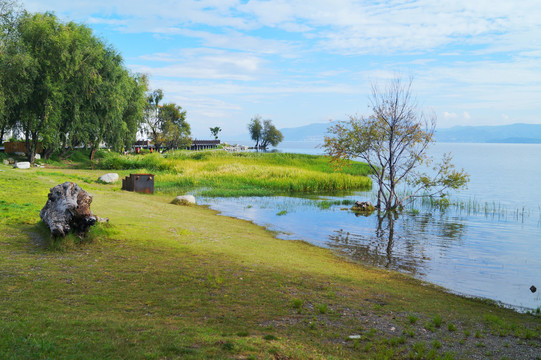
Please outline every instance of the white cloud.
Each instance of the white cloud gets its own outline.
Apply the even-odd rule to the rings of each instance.
[[[341,94],[354,95],[358,92],[358,88],[347,84],[343,84],[308,82],[300,83],[290,82],[286,83],[274,82],[267,82],[263,84],[252,85],[248,85],[244,83],[233,83],[227,82],[218,84],[208,81],[189,82],[183,81],[177,81],[169,79],[158,79],[152,81],[153,87],[167,90],[167,93],[188,94],[195,96],[209,96],[224,97],[222,96],[240,97],[244,100],[258,98],[264,98],[268,96],[286,96],[298,94],[327,94],[332,95]]]
[[[120,26],[125,26],[129,23],[127,19],[113,19],[105,18],[89,17],[86,22],[88,24],[102,24]]]
[[[187,29],[200,25],[216,28],[223,27],[239,31],[246,31],[266,27],[270,29],[280,29],[286,32],[308,32],[317,39],[319,45],[329,50],[350,54],[407,52],[414,51],[428,51],[450,44],[461,44],[482,45],[486,51],[521,50],[525,47],[537,52],[541,45],[537,40],[541,35],[540,19],[541,11],[538,0],[522,0],[519,5],[506,0],[460,0],[449,2],[433,0],[420,0],[404,2],[382,2],[343,0],[328,1],[324,0],[253,0],[246,3],[239,0],[205,1],[171,0],[155,3],[144,0],[95,0],[91,2],[61,0],[27,1],[27,7],[31,10],[54,10],[85,20],[109,22],[126,32],[145,32],[168,33],[174,28]]]
[[[449,119],[456,118],[457,116],[457,114],[455,113],[444,112],[444,117],[445,119]]]
[[[142,55],[137,58],[140,60],[158,62],[178,62],[178,58],[174,57],[172,54],[168,53],[156,53],[152,54],[148,54]]]
[[[160,67],[154,67],[147,65],[133,64],[129,66],[136,72],[146,73],[155,76],[180,78],[211,79],[249,81],[256,80],[264,72],[263,67],[264,60],[256,56],[241,53],[227,52],[219,50],[205,49],[191,49],[183,52],[183,56],[179,55],[161,53],[142,56],[140,59],[167,62],[171,64]]]
[[[447,2],[422,0],[396,3],[383,2],[378,4],[368,1],[357,2],[351,1],[306,1],[276,0],[271,2],[265,1],[250,1],[244,8],[251,13],[265,26],[278,27],[295,19],[296,23],[307,24],[313,28],[321,45],[329,49],[351,54],[373,52],[390,53],[398,51],[429,50],[449,44],[461,44],[465,42],[476,44],[482,39],[481,43],[490,47],[499,45],[504,38],[509,45],[520,36],[521,30],[536,28],[539,33],[538,21],[541,11],[536,0],[524,1],[518,6],[507,1],[459,1]],[[527,39],[535,39],[534,35],[530,34]]]
[[[523,0],[518,4],[505,0],[461,0],[444,2],[435,0],[376,1],[360,0],[249,0],[165,0],[158,3],[145,0],[97,0],[84,2],[76,0],[29,0],[24,2],[29,11],[54,10],[61,16],[86,23],[100,30],[100,34],[124,33],[153,35],[160,42],[138,44],[138,49],[131,48],[129,65],[132,70],[150,73],[153,85],[158,84],[175,100],[190,107],[192,114],[209,121],[225,118],[232,120],[238,113],[271,103],[284,108],[283,112],[301,112],[299,104],[313,100],[314,113],[345,114],[360,110],[357,103],[365,98],[371,82],[378,82],[395,77],[397,69],[415,78],[414,87],[422,102],[434,107],[446,122],[511,121],[500,114],[512,114],[512,118],[527,122],[538,119],[541,84],[541,7],[538,0]],[[136,36],[118,37],[127,42]],[[310,116],[301,114],[307,122]]]
[[[283,41],[271,39],[262,39],[254,36],[250,36],[237,31],[228,31],[222,34],[205,31],[198,31],[187,29],[180,29],[176,28],[174,33],[189,37],[198,38],[203,41],[202,46],[214,48],[218,48],[232,50],[237,50],[259,54],[276,55],[293,58],[298,56],[301,51],[300,46],[290,41]]]

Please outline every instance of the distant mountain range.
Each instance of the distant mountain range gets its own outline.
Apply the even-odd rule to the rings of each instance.
[[[327,130],[332,124],[332,122],[328,122],[324,123],[315,123],[299,127],[293,128],[288,128],[280,129],[284,137],[284,141],[320,141],[322,142],[327,132]]]
[[[541,124],[521,124],[517,124],[498,126],[458,126],[446,129],[438,129],[435,136],[437,141],[444,142],[497,143],[541,143]]]
[[[456,126],[451,128],[441,129],[437,129],[435,136],[436,141],[441,142],[489,143],[537,143],[541,144],[541,124],[522,124],[518,124],[495,126]],[[285,128],[280,130],[284,136],[284,141],[318,141],[322,142],[327,130],[332,125],[332,121],[325,123],[316,123],[294,128]]]

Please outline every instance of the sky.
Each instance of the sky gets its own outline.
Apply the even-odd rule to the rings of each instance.
[[[162,89],[165,95],[164,102],[174,102],[185,110],[195,138],[211,138],[209,127],[222,127],[221,137],[231,138],[246,132],[250,119],[256,115],[269,119],[280,129],[338,120],[345,120],[351,115],[369,115],[368,100],[372,84],[382,84],[397,76],[413,79],[413,89],[418,102],[425,110],[436,114],[439,129],[461,125],[500,125],[516,123],[541,123],[541,5],[538,0],[458,0],[452,1],[430,0],[379,1],[329,0],[186,0],[166,1],[130,0],[23,0],[22,7],[31,12],[51,11],[63,20],[87,24],[96,35],[112,45],[122,54],[126,65],[131,71],[149,74],[151,89]]]

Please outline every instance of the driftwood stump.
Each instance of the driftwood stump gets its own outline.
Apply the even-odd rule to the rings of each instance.
[[[65,236],[73,229],[79,236],[84,236],[88,229],[100,219],[91,213],[90,206],[93,197],[76,184],[72,182],[66,182],[50,189],[47,203],[40,212],[40,217],[46,224],[50,230],[52,235],[56,237]]]

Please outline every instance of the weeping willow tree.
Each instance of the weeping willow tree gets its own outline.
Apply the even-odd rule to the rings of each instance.
[[[130,73],[124,66],[122,58],[118,52],[93,35],[91,29],[81,24],[61,22],[54,14],[20,12],[13,16],[6,9],[5,1],[0,1],[0,136],[7,127],[14,128],[24,136],[28,160],[32,163],[40,142],[43,146],[43,156],[47,157],[57,150],[65,152],[79,146],[90,147],[92,156],[98,147],[104,144],[115,150],[121,150],[124,145],[133,142],[139,124],[143,119],[147,82],[145,76]]]
[[[383,86],[373,84],[370,99],[371,114],[367,116],[350,116],[349,121],[342,121],[330,127],[324,143],[325,152],[335,164],[341,165],[346,161],[356,158],[366,162],[371,168],[378,187],[376,207],[381,210],[392,211],[402,207],[417,197],[426,196],[444,196],[447,190],[463,188],[469,180],[468,174],[463,170],[457,170],[452,163],[452,157],[445,153],[438,163],[428,155],[427,151],[433,142],[436,123],[436,115],[426,115],[419,107],[412,94],[412,80],[405,81],[397,76]],[[411,190],[406,194],[399,194],[397,186],[406,182]],[[430,166],[424,171],[420,170],[422,164]]]

